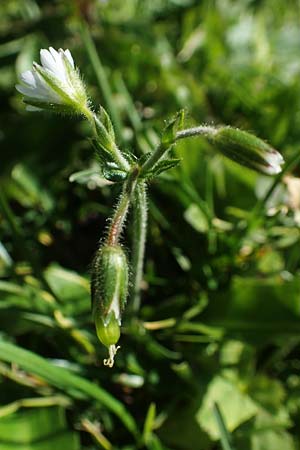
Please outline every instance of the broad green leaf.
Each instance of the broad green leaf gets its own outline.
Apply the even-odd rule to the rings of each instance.
[[[45,271],[45,276],[53,291],[64,304],[64,312],[71,314],[78,314],[90,310],[90,288],[89,281],[75,272],[61,267],[55,264],[51,264]]]
[[[252,399],[240,389],[238,385],[222,376],[216,375],[209,385],[201,406],[196,415],[197,423],[209,434],[212,439],[216,440],[220,438],[220,435],[218,425],[213,414],[213,408],[214,402],[218,404],[227,427],[230,432],[234,431],[239,425],[248,420],[256,414],[258,409]]]
[[[251,450],[296,450],[296,447],[290,434],[286,432],[278,430],[271,430],[266,429],[266,430],[262,429],[262,430],[253,433],[251,439]]]

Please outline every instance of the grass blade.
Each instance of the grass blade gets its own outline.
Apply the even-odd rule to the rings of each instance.
[[[12,363],[16,363],[24,370],[35,374],[42,378],[52,385],[67,392],[73,397],[78,398],[87,397],[97,400],[115,414],[132,434],[137,437],[138,433],[136,424],[133,418],[127,411],[123,404],[116,399],[100,387],[94,384],[88,380],[72,373],[67,369],[55,366],[43,358],[29,351],[10,343],[1,341],[0,344],[0,359]]]
[[[214,415],[219,429],[221,443],[223,450],[235,450],[233,446],[232,447],[231,437],[227,429],[221,412],[217,403],[214,403],[213,410]]]

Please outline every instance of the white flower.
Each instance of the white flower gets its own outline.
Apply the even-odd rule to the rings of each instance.
[[[50,109],[57,111],[88,114],[89,112],[86,92],[78,71],[75,67],[73,58],[69,50],[61,50],[57,51],[50,46],[49,50],[44,49],[40,50],[40,55],[41,65],[34,62],[32,70],[28,70],[20,75],[21,84],[16,85],[16,89],[24,96],[24,102],[28,105],[27,110],[33,111],[45,109]]]

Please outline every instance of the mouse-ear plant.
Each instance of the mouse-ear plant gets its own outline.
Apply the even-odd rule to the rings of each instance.
[[[284,161],[281,155],[267,143],[250,133],[226,126],[219,127],[204,125],[187,129],[183,128],[184,115],[181,111],[164,127],[160,142],[154,151],[137,159],[134,154],[126,153],[118,147],[112,122],[108,114],[101,105],[97,114],[92,108],[78,70],[75,66],[70,50],[56,50],[51,47],[40,52],[41,64],[33,63],[33,69],[20,75],[20,83],[15,87],[23,96],[28,110],[33,111],[47,110],[69,114],[80,114],[89,121],[93,134],[92,142],[101,167],[102,175],[111,181],[117,181],[123,186],[109,225],[93,260],[91,274],[92,313],[98,338],[108,348],[109,358],[104,360],[105,365],[112,367],[114,363],[114,358],[118,348],[122,315],[125,307],[130,285],[131,297],[131,308],[135,313],[139,309],[147,226],[147,185],[150,180],[180,163],[180,160],[169,156],[173,147],[180,140],[195,136],[201,136],[207,139],[213,147],[227,157],[242,165],[268,175],[278,174]],[[130,205],[133,210],[133,219],[132,252],[128,261],[127,251],[121,242]]]

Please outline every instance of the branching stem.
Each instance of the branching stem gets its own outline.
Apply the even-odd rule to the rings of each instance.
[[[179,140],[194,136],[201,135],[207,137],[211,136],[216,133],[216,128],[214,127],[204,125],[202,126],[195,127],[188,129],[182,130],[177,132],[175,137],[174,144]],[[167,145],[161,142],[148,159],[142,167],[141,173],[144,174],[150,171],[156,164],[164,155],[170,148],[169,144]]]

